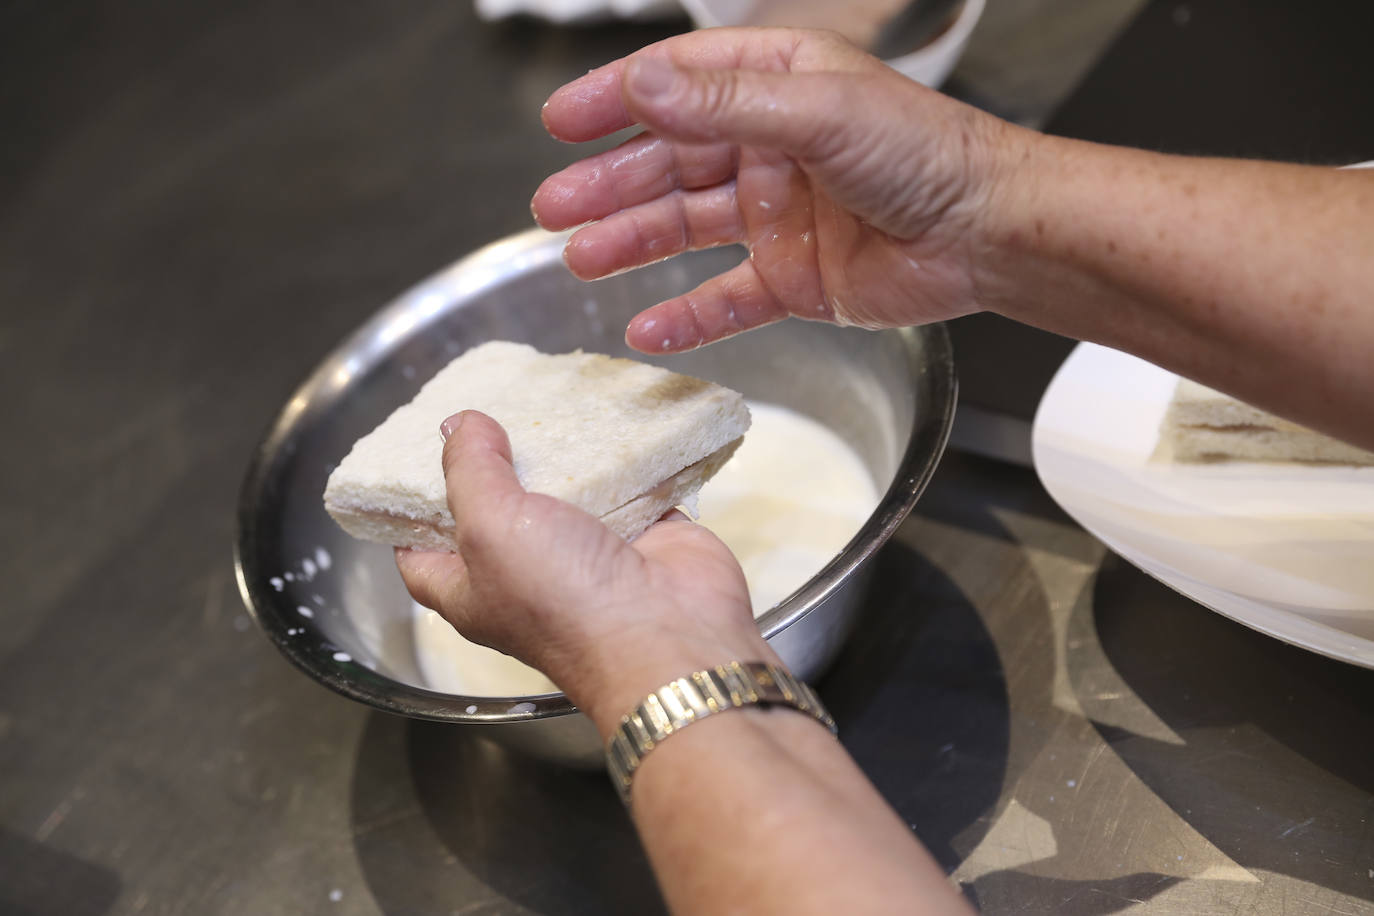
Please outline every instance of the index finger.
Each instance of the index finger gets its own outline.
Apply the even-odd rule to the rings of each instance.
[[[649,45],[633,54],[602,66],[556,90],[544,105],[541,116],[546,129],[555,138],[568,142],[582,142],[596,139],[632,125],[634,121],[626,111],[621,96],[621,79],[628,61],[642,55],[665,56],[679,66],[703,69],[737,67],[784,72],[789,69],[800,47],[816,33],[777,29],[724,28],[694,31]]]

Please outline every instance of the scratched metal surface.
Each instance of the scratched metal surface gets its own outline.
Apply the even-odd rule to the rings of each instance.
[[[541,137],[535,113],[547,90],[590,66],[672,30],[630,26],[571,33],[524,25],[481,27],[465,2],[316,4],[311,14],[273,4],[69,3],[10,2],[0,16],[0,376],[7,396],[0,473],[5,600],[0,605],[0,913],[322,914],[651,912],[661,906],[626,819],[602,777],[555,770],[475,742],[459,730],[375,715],[303,679],[249,626],[229,574],[232,509],[240,475],[263,425],[306,370],[346,332],[401,288],[481,243],[529,224],[524,202],[539,176],[569,160],[570,151]],[[1374,675],[1289,648],[1206,612],[1111,557],[1053,506],[1028,471],[953,454],[881,563],[864,627],[820,686],[855,757],[985,913],[1360,913],[1374,910]]]

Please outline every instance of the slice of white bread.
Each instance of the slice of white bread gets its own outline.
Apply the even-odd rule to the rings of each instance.
[[[1160,429],[1162,452],[1178,462],[1203,462],[1225,460],[1276,462],[1288,461],[1360,465],[1374,465],[1374,454],[1271,414],[1190,380],[1180,378]]]
[[[674,506],[690,500],[736,449],[751,420],[742,395],[718,385],[626,359],[583,353],[545,355],[524,344],[496,341],[468,350],[426,383],[414,399],[357,442],[329,477],[324,494],[325,508],[346,531],[362,539],[426,550],[455,550],[453,516],[449,513],[441,464],[440,421],[459,410],[475,409],[494,417],[509,434],[516,474],[525,488],[573,503],[600,519],[621,537],[633,538]]]

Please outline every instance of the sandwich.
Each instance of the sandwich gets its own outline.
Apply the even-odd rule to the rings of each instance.
[[[638,362],[581,352],[547,356],[524,344],[497,341],[475,347],[453,361],[422,387],[418,394],[357,443],[329,476],[323,497],[326,510],[347,532],[361,539],[425,550],[455,551],[454,520],[448,508],[441,464],[440,422],[460,410],[476,409],[498,420],[510,438],[515,471],[524,488],[567,501],[594,515],[621,537],[631,540],[674,506],[692,503],[698,490],[733,455],[750,423],[743,395],[721,386]]]
[[[1242,460],[1266,462],[1301,462],[1374,466],[1374,454],[1256,408],[1190,380],[1180,378],[1164,418],[1161,430],[1161,454],[1170,454],[1173,460],[1181,462],[1202,462],[1226,460]]]

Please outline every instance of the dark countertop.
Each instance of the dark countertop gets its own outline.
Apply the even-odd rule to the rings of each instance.
[[[548,90],[590,67],[674,30],[672,25],[573,30],[476,23],[467,1],[332,5],[18,2],[0,8],[0,374],[8,397],[0,474],[5,598],[0,615],[0,914],[642,912],[660,905],[633,834],[604,776],[557,770],[475,741],[459,729],[376,714],[308,682],[258,634],[241,606],[229,564],[236,488],[259,434],[298,381],[348,331],[403,288],[485,242],[529,225],[526,202],[539,177],[569,161],[573,152],[543,136],[536,113]],[[820,686],[851,751],[913,829],[988,913],[1361,913],[1374,907],[1374,675],[1267,639],[1180,597],[1114,557],[1054,506],[1029,470],[952,452],[897,541],[884,550],[861,630]],[[1140,21],[1148,26],[1182,6],[1152,4]],[[1080,92],[1065,110],[1097,125]]]

